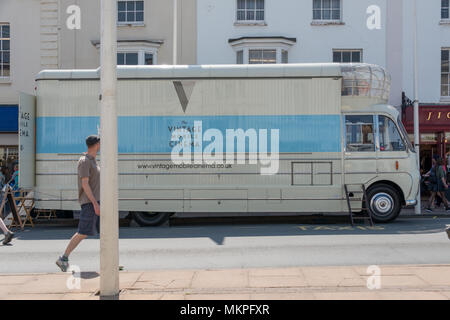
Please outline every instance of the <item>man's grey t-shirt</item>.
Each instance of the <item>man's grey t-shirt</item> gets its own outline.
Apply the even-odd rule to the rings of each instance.
[[[78,162],[78,179],[79,201],[80,205],[91,203],[85,192],[82,186],[82,178],[89,177],[89,185],[92,191],[93,195],[98,203],[100,200],[100,168],[97,164],[96,160],[88,154],[84,153],[80,158]]]

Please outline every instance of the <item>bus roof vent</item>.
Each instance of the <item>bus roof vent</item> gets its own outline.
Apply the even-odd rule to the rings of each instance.
[[[366,97],[373,98],[377,98],[387,102],[390,94],[391,78],[384,68],[376,65],[366,64],[341,64],[341,71],[343,79],[342,92],[342,96]]]

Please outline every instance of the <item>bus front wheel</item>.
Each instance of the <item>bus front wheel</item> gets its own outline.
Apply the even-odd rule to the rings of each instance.
[[[161,213],[141,212],[133,212],[132,215],[133,219],[141,226],[159,226],[163,224],[170,218],[170,214],[168,213]]]
[[[400,196],[397,191],[393,187],[384,184],[380,184],[373,187],[368,190],[367,194],[369,206],[374,222],[381,223],[387,223],[391,222],[397,218],[400,213],[402,205]]]

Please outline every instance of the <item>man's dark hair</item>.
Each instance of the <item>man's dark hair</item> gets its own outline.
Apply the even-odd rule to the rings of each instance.
[[[86,138],[86,145],[89,147],[91,147],[95,145],[100,142],[100,137],[99,137],[96,135],[91,135]]]

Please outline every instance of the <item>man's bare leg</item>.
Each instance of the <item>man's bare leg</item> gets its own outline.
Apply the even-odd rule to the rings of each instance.
[[[9,233],[9,230],[2,219],[0,217],[0,228],[3,232],[5,235]]]
[[[71,239],[67,247],[65,252],[62,257],[58,258],[56,262],[57,266],[61,269],[61,271],[65,272],[68,270],[69,266],[69,262],[68,258],[75,248],[79,245],[81,241],[87,238],[87,237],[88,236],[77,233],[75,233],[73,237]]]
[[[73,237],[71,239],[68,245],[64,254],[64,256],[68,258],[69,256],[73,251],[81,242],[82,241],[88,237],[86,235],[82,235],[78,233],[75,233]]]

